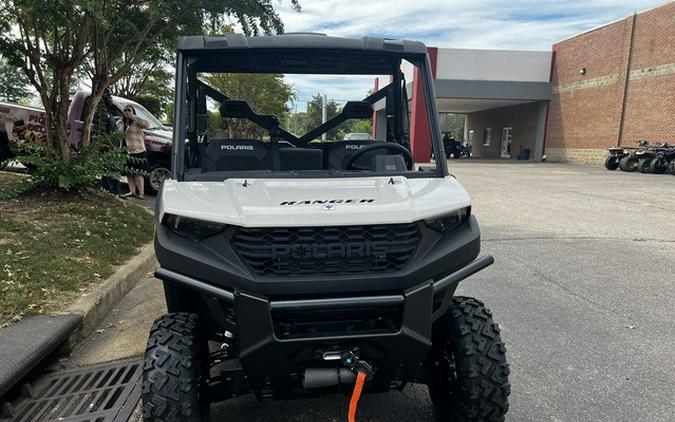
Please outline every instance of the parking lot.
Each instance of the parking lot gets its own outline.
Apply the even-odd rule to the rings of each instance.
[[[597,168],[556,164],[450,161],[450,168],[473,197],[473,211],[481,223],[484,253],[494,254],[496,264],[460,284],[459,294],[475,296],[486,302],[501,325],[511,367],[512,393],[507,421],[672,421],[675,380],[675,211],[675,177],[615,172]],[[347,398],[335,397],[286,402],[257,402],[253,396],[243,397],[214,406],[212,419],[250,422],[342,420],[346,417]],[[433,421],[426,387],[413,385],[401,392],[365,396],[359,407],[359,421]],[[338,419],[339,403],[342,418]]]

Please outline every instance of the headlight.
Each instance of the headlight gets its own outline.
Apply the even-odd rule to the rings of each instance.
[[[470,214],[470,206],[462,209],[454,211],[450,213],[424,220],[427,225],[433,229],[443,233],[450,231],[456,228],[466,221]]]
[[[216,223],[199,220],[172,215],[168,214],[164,219],[164,222],[174,233],[192,240],[198,241],[222,232],[226,226],[225,224]]]

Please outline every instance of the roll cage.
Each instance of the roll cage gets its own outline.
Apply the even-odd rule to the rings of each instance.
[[[264,129],[269,137],[269,144],[275,148],[282,144],[292,147],[307,147],[309,142],[350,119],[363,119],[372,117],[375,103],[384,101],[386,125],[386,142],[396,143],[410,150],[410,138],[407,129],[409,121],[408,99],[405,77],[401,69],[402,60],[407,60],[419,69],[428,112],[432,146],[437,156],[444,156],[435,103],[429,60],[424,45],[417,42],[387,40],[376,38],[364,38],[356,40],[315,35],[259,37],[249,38],[236,34],[216,37],[186,37],[180,40],[177,55],[175,124],[174,131],[173,178],[184,181],[192,169],[204,169],[204,159],[209,141],[207,128],[208,124],[207,97],[220,104],[219,110],[222,117],[247,119]],[[245,101],[235,100],[198,79],[199,73],[248,73],[390,75],[390,83],[359,101],[348,101],[339,114],[299,137],[281,128],[279,119],[272,115],[257,114]],[[448,174],[446,162],[438,159],[434,174],[440,178]],[[357,174],[332,171],[331,176],[348,175],[352,176],[377,175],[372,172]],[[275,174],[274,177],[299,176],[295,171],[287,174]],[[423,174],[405,173],[410,176],[430,177],[429,171]]]

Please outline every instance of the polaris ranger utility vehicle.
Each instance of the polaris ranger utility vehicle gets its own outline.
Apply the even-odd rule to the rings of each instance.
[[[504,421],[510,389],[504,343],[489,310],[477,299],[453,295],[460,281],[492,264],[492,256],[480,257],[480,233],[467,193],[448,171],[445,159],[426,166],[415,165],[410,149],[406,74],[419,73],[431,136],[435,157],[444,157],[427,48],[422,43],[374,38],[350,39],[300,34],[252,38],[236,35],[183,38],[178,44],[172,177],[164,183],[157,200],[155,249],[160,265],[155,276],[163,281],[168,310],[152,327],[146,351],[143,384],[144,417],[146,421],[206,421],[210,403],[252,392],[259,399],[283,399],[345,392],[352,395],[348,417],[353,420],[360,394],[403,389],[408,382],[427,384],[437,417],[443,421]],[[327,75],[339,81],[354,75],[391,81],[379,90],[345,103],[338,115],[299,136],[285,130],[275,116],[258,113],[250,104],[207,84],[213,74],[287,74],[299,81]],[[349,119],[372,119],[377,109],[377,125],[386,125],[382,139],[315,141]],[[227,131],[210,129],[207,111],[216,107],[227,124]]]

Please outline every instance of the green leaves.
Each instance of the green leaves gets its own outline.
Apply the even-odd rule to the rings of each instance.
[[[81,191],[97,186],[101,177],[120,178],[127,164],[127,154],[124,149],[111,147],[114,145],[119,145],[118,134],[101,135],[88,147],[71,151],[71,162],[67,164],[58,159],[50,159],[46,156],[44,146],[40,144],[27,144],[25,153],[21,157],[22,163],[34,169],[29,177],[22,180],[15,188],[3,193],[4,199],[11,198],[36,189],[45,189],[56,188],[68,191],[72,190]]]
[[[163,61],[168,50],[172,56],[178,36],[204,34],[211,28],[220,28],[237,21],[246,34],[267,34],[283,32],[283,24],[271,0],[150,0],[138,1],[116,0],[3,0],[0,9],[0,54],[13,66],[21,70],[36,89],[45,109],[46,144],[40,156],[28,157],[28,161],[41,161],[31,179],[34,185],[54,186],[64,189],[79,189],[94,183],[91,175],[103,172],[110,162],[100,156],[93,156],[89,146],[89,135],[95,111],[105,89],[130,74],[147,72],[139,79],[152,93],[154,103],[164,107],[171,88],[164,82],[171,77],[165,70],[166,65],[142,67],[143,62]],[[80,150],[72,150],[68,138],[68,104],[72,83],[78,73],[91,76],[91,95],[85,103],[82,115],[75,118],[84,121]],[[275,100],[289,95],[290,88],[278,83],[268,95],[275,107],[272,112],[283,115],[288,111]],[[299,0],[288,0],[294,9],[299,10]]]
[[[285,82],[282,74],[241,74],[215,74],[205,78],[208,84],[232,98],[246,101],[254,111],[260,114],[271,114],[276,116],[283,122],[289,113],[288,102],[295,97],[292,85]],[[229,119],[225,122],[222,122],[219,115],[212,115],[210,119],[210,130],[226,127],[230,130],[230,137],[236,137],[254,139],[261,139],[265,132],[261,127],[245,119]]]
[[[26,77],[20,69],[4,60],[5,59],[0,55],[0,101],[18,102],[27,98],[30,94],[28,87],[28,81]]]

